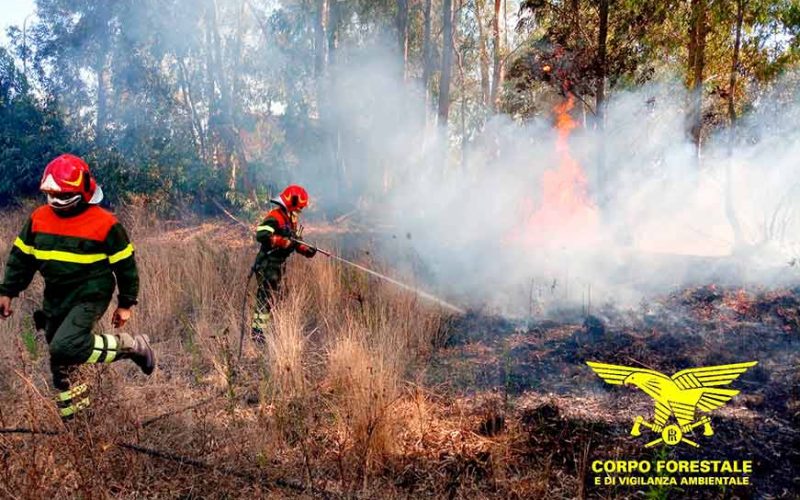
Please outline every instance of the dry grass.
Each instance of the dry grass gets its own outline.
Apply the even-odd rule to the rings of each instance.
[[[242,360],[237,359],[246,279],[255,250],[249,234],[233,224],[210,221],[171,223],[154,219],[138,208],[122,215],[136,245],[142,285],[141,301],[127,330],[149,334],[159,357],[159,369],[148,379],[128,362],[82,368],[84,380],[89,381],[94,410],[64,428],[50,400],[52,395],[45,342],[35,334],[29,317],[40,301],[42,284],[39,278],[16,303],[17,313],[0,327],[0,427],[57,432],[44,435],[0,433],[0,498],[212,498],[285,496],[563,498],[642,497],[633,490],[599,490],[586,481],[589,457],[653,458],[628,435],[632,413],[643,413],[647,401],[589,390],[596,377],[577,368],[584,356],[612,361],[617,357],[672,359],[677,348],[650,346],[642,336],[606,335],[602,342],[588,342],[580,325],[559,323],[523,333],[505,320],[468,314],[452,347],[437,349],[450,320],[436,307],[326,259],[292,257],[265,346],[256,346],[246,335]],[[757,340],[765,366],[771,355],[797,357],[780,336],[763,345],[763,326],[780,319],[777,329],[796,328],[797,307],[779,296],[762,307],[741,293],[724,306],[760,328],[745,338]],[[784,445],[785,425],[769,424],[758,409],[738,408],[722,428],[743,436],[758,436],[758,448],[795,449]],[[0,259],[4,259],[29,209],[6,213],[0,231]],[[559,395],[531,391],[514,398],[508,391],[517,383],[538,386],[549,381]],[[719,498],[717,490],[690,494],[694,498]],[[667,492],[649,490],[645,493],[656,499]],[[797,422],[796,395],[789,406]],[[774,464],[792,461],[766,455]],[[430,388],[435,379],[450,389]],[[99,328],[110,331],[107,314]]]
[[[247,234],[221,224],[197,224],[194,229],[169,227],[139,210],[129,210],[121,217],[135,242],[141,279],[141,300],[126,330],[149,335],[159,358],[159,370],[150,378],[143,377],[130,362],[82,369],[91,384],[94,412],[63,429],[50,402],[49,373],[44,339],[34,337],[29,317],[39,302],[42,286],[40,278],[16,303],[16,315],[0,325],[0,336],[8,340],[0,348],[0,379],[2,383],[0,422],[4,428],[21,427],[66,432],[53,436],[0,435],[0,496],[135,496],[157,494],[193,496],[205,485],[204,495],[225,496],[227,491],[259,491],[276,487],[270,478],[285,477],[311,492],[320,485],[337,492],[364,491],[396,452],[404,424],[395,417],[412,364],[428,355],[442,320],[441,312],[409,295],[386,288],[325,259],[292,259],[274,314],[273,328],[263,349],[245,339],[244,360],[236,360],[247,272],[255,251]],[[201,474],[196,469],[126,451],[119,443],[133,443],[198,458],[221,468],[231,467],[265,479],[254,484],[219,471]],[[6,213],[0,236],[0,259],[4,259],[29,209]],[[223,395],[189,412],[176,411],[215,394]],[[107,313],[99,328],[111,330]],[[325,478],[339,477],[337,485]]]

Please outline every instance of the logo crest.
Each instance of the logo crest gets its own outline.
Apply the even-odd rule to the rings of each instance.
[[[694,447],[700,447],[698,443],[686,437],[686,433],[691,432],[702,425],[704,437],[714,435],[709,415],[698,415],[698,411],[708,413],[723,406],[740,391],[719,387],[729,385],[748,369],[755,366],[757,361],[743,363],[695,368],[679,371],[670,377],[653,370],[587,361],[588,366],[607,383],[614,385],[632,385],[643,391],[655,401],[653,422],[648,421],[642,416],[636,416],[630,434],[639,437],[643,426],[661,436],[649,442],[644,447],[651,447],[663,442],[668,445],[673,446],[683,442]]]

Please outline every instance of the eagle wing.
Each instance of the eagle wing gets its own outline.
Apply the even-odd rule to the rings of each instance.
[[[669,418],[673,411],[671,407],[667,404],[656,400],[655,403],[654,417],[654,421],[657,425],[664,426]]]
[[[752,362],[687,369],[675,373],[671,378],[680,389],[692,389],[719,386],[728,385],[751,367],[755,366],[758,362],[754,361]]]
[[[647,373],[667,378],[662,374],[656,371],[619,365],[601,363],[588,361],[586,364],[599,376],[606,382],[613,385],[622,385],[625,379],[630,375],[634,373]]]
[[[720,389],[712,388],[704,390],[696,405],[697,409],[705,412],[709,412],[723,406],[740,392],[738,390],[726,389]]]

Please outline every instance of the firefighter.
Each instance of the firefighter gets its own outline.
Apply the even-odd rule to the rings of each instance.
[[[37,270],[43,275],[45,286],[42,308],[33,314],[37,329],[44,329],[49,348],[53,384],[57,390],[56,402],[62,419],[68,420],[89,405],[88,386],[77,379],[79,365],[114,362],[123,359],[131,359],[145,374],[150,375],[155,367],[155,358],[146,335],[112,334],[93,334],[93,328],[109,306],[116,285],[119,289],[118,303],[112,317],[114,328],[121,328],[131,318],[131,307],[137,303],[139,283],[133,248],[123,227],[112,214],[98,206],[104,194],[90,173],[88,165],[79,157],[67,154],[58,157],[46,166],[39,188],[47,197],[47,204],[35,209],[14,242],[6,264],[4,281],[0,285],[0,316],[4,319],[12,314],[12,300],[27,288]]]
[[[299,239],[299,215],[309,202],[308,192],[299,185],[290,185],[277,197],[269,200],[277,206],[266,215],[262,223],[256,229],[256,240],[262,244],[253,268],[257,278],[258,286],[256,302],[251,325],[251,334],[254,341],[262,344],[265,339],[264,334],[271,318],[271,306],[279,287],[287,258],[295,251],[308,258],[314,257],[316,249],[297,243],[293,239]]]

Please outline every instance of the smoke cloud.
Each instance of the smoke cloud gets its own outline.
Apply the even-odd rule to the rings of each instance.
[[[580,124],[568,137],[569,154],[586,173],[587,206],[597,214],[593,222],[574,223],[570,213],[538,226],[535,212],[543,210],[542,176],[557,169],[564,156],[557,151],[558,135],[551,110],[545,108],[539,118],[521,124],[506,116],[494,116],[466,146],[446,143],[443,131],[425,123],[425,100],[421,87],[403,80],[396,53],[372,45],[349,55],[347,63],[333,68],[327,82],[328,114],[325,126],[329,135],[349,137],[342,166],[352,186],[372,208],[368,217],[382,234],[382,249],[395,266],[411,262],[422,281],[460,302],[491,308],[507,314],[524,314],[535,307],[542,312],[557,306],[607,302],[635,303],[644,294],[699,282],[771,285],[797,280],[797,268],[791,265],[798,249],[798,179],[796,162],[800,155],[796,91],[789,77],[757,101],[753,110],[741,118],[732,152],[729,132],[723,129],[705,142],[699,166],[686,132],[685,111],[687,96],[680,81],[662,82],[611,94],[605,132],[582,126],[583,117],[578,105],[571,115]],[[736,247],[725,204],[728,188],[743,241]],[[311,190],[322,194],[332,186],[319,178],[308,180]],[[553,94],[554,107],[566,98]],[[603,145],[603,163],[597,159]]]

